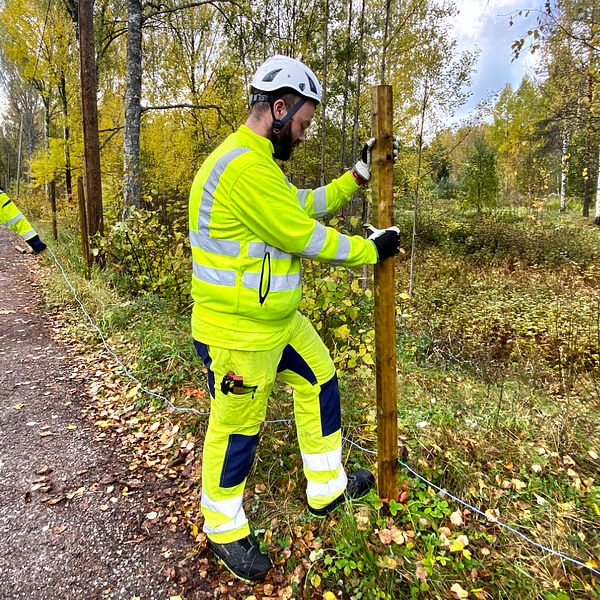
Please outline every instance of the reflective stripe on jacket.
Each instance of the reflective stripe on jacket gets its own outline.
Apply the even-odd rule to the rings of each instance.
[[[280,342],[301,298],[301,258],[308,258],[322,262],[349,266],[376,263],[377,253],[373,243],[359,236],[347,236],[313,219],[335,211],[346,203],[358,187],[349,171],[326,186],[313,190],[300,190],[290,184],[272,157],[273,147],[271,142],[243,125],[221,144],[206,160],[195,177],[190,194],[189,223],[193,262],[192,294],[194,301],[192,320],[193,338],[201,342],[241,350],[270,349]]]
[[[11,230],[20,235],[25,241],[29,240],[37,235],[36,231],[31,226],[27,220],[7,194],[0,189],[0,223],[4,224]]]

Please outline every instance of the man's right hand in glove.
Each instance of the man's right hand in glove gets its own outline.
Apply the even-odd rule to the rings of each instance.
[[[399,253],[400,249],[400,239],[399,228],[396,226],[389,227],[384,229],[378,229],[370,225],[367,228],[367,238],[373,242],[376,248],[378,256],[378,262],[382,262],[386,258],[391,257]]]
[[[360,158],[350,171],[357,183],[362,186],[366,185],[369,181],[371,177],[372,157],[372,151],[376,142],[376,138],[370,138],[365,144],[362,149]],[[399,140],[395,135],[393,138],[392,152],[393,164],[398,160]]]

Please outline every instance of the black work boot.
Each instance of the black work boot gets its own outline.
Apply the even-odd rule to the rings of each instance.
[[[208,546],[212,551],[225,565],[234,575],[243,580],[249,582],[256,582],[264,580],[270,570],[273,566],[271,559],[266,555],[260,552],[258,545],[254,538],[249,535],[241,539],[233,542],[220,544],[212,541],[208,538]]]
[[[309,511],[316,516],[323,517],[330,513],[335,508],[341,504],[346,500],[351,499],[357,499],[366,495],[370,489],[375,488],[375,479],[372,473],[365,469],[360,469],[348,475],[348,479],[346,489],[342,494],[325,507],[318,509],[308,506]]]

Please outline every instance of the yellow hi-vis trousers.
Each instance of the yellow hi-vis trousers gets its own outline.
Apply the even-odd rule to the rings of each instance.
[[[264,351],[239,351],[209,346],[195,341],[196,350],[207,367],[212,403],[202,460],[202,491],[201,508],[205,520],[204,531],[213,542],[226,543],[243,538],[251,532],[242,506],[245,483],[253,462],[259,439],[259,429],[265,418],[268,399],[276,376],[293,388],[294,413],[304,472],[307,482],[306,493],[309,504],[315,508],[322,508],[342,494],[346,487],[347,479],[342,463],[340,394],[334,365],[325,346],[310,322],[297,312],[289,326],[285,341],[278,347]]]

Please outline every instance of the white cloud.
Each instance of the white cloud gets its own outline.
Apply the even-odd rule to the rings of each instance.
[[[532,71],[537,63],[538,57],[525,52],[518,60],[513,60],[512,43],[534,25],[538,13],[532,12],[527,16],[514,14],[520,10],[524,11],[528,8],[539,8],[540,0],[529,3],[519,0],[491,0],[487,1],[467,0],[457,0],[456,4],[459,12],[454,21],[454,33],[457,39],[459,50],[478,50],[479,54],[472,80],[472,96],[467,105],[459,110],[457,117],[462,118],[474,109],[479,102],[500,90],[508,83],[517,88],[525,74]],[[513,19],[514,24],[510,27],[509,18],[511,14],[515,15]]]

